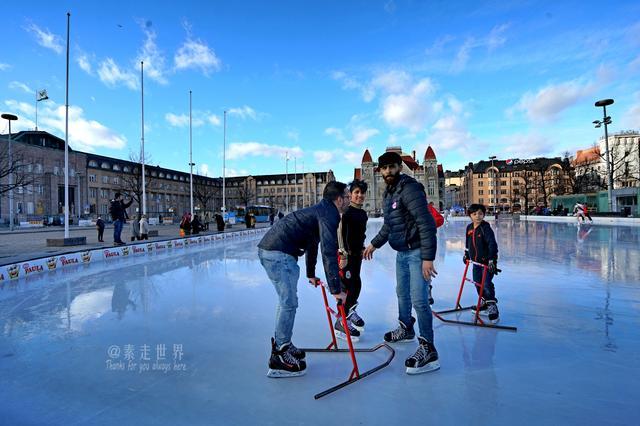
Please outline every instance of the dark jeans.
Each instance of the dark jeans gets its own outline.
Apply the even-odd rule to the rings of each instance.
[[[98,231],[98,241],[101,242],[103,241],[104,228],[99,228]]]
[[[345,311],[347,312],[357,303],[361,290],[362,284],[360,275],[362,263],[362,256],[349,255],[348,262],[344,270],[344,276],[342,281],[346,288],[347,292],[347,297],[345,305]]]
[[[495,289],[494,285],[492,281],[493,275],[487,271],[484,288],[483,295],[482,295],[485,300],[492,300],[497,302],[495,295]],[[483,272],[483,268],[477,265],[473,265],[473,280],[479,284],[481,283]],[[480,288],[478,285],[476,288],[478,295],[480,295]]]
[[[114,223],[114,233],[113,235],[114,239],[114,243],[122,243],[121,238],[121,233],[124,225],[123,220],[119,219],[117,219]]]

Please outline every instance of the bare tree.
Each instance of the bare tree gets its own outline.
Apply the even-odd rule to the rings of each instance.
[[[28,164],[30,164],[23,149],[15,143],[12,147],[12,163],[9,162],[8,140],[2,140],[0,147],[0,197],[11,190],[16,190],[27,186],[34,183],[33,175],[27,171]],[[9,182],[9,176],[13,173],[13,181],[11,185]]]
[[[142,167],[139,154],[131,153],[129,156],[130,161],[138,164],[134,164],[130,172],[121,171],[120,178],[119,191],[128,195],[138,204],[140,213],[142,210],[142,196],[143,192],[142,179]],[[145,185],[147,190],[153,187],[154,178],[152,178],[150,173],[145,173]],[[149,155],[145,155],[145,161],[150,164],[151,160]],[[145,166],[145,171],[149,170],[149,166]]]
[[[221,188],[217,187],[212,184],[213,182],[202,179],[198,177],[199,178],[194,179],[193,189],[193,193],[196,198],[202,205],[203,211],[209,211],[214,209],[214,204],[215,199],[221,196]],[[211,202],[211,209],[209,207]]]
[[[238,198],[244,206],[248,206],[254,203],[255,197],[255,193],[250,186],[246,180],[238,186]]]
[[[640,146],[636,146],[628,150],[623,150],[618,146],[614,145],[618,139],[614,139],[612,144],[609,145],[610,156],[609,157],[610,170],[614,187],[616,183],[620,183],[623,181],[636,181],[640,180],[638,174],[640,167]],[[598,172],[603,178],[604,185],[603,189],[606,189],[608,180],[607,176],[606,157],[606,152],[601,152],[600,147],[596,142],[593,146],[604,166],[601,171],[593,170]]]

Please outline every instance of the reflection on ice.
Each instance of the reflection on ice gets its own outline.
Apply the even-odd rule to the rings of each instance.
[[[420,418],[424,423],[471,424],[631,424],[640,414],[638,315],[640,307],[640,249],[638,228],[499,221],[495,227],[503,273],[495,279],[503,322],[518,327],[518,334],[433,322],[442,367],[441,371],[412,379],[404,374],[404,359],[414,351],[413,345],[398,345],[396,358],[387,369],[318,402],[312,395],[344,379],[350,362],[336,355],[308,354],[308,376],[293,380],[269,380],[265,377],[270,338],[274,328],[275,293],[257,259],[257,239],[252,238],[113,261],[35,276],[16,283],[0,283],[0,369],[3,424],[127,423],[206,424],[322,424],[335,421],[335,412],[364,424],[394,424]],[[383,333],[396,326],[395,253],[385,246],[363,265],[363,289],[359,311],[368,323],[359,345],[367,348],[381,341]],[[452,222],[438,230],[437,278],[433,283],[437,310],[453,307],[463,268],[464,222]],[[294,340],[298,346],[325,346],[329,337],[320,294],[301,277]],[[111,359],[109,349],[133,348],[138,365],[145,346],[153,363],[160,346],[167,345],[166,358],[172,362],[174,344],[183,348],[185,370],[157,371],[109,370],[105,364],[123,361],[124,353]],[[373,354],[359,357],[362,368],[381,362]],[[366,235],[372,237],[382,223],[372,220]],[[473,288],[465,290],[466,298],[474,294]],[[418,395],[428,395],[421,404]]]

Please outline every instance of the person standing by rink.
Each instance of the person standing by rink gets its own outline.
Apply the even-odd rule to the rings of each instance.
[[[472,204],[468,209],[468,214],[473,222],[466,227],[466,247],[463,259],[465,263],[469,260],[483,264],[488,266],[483,293],[482,295],[480,293],[480,287],[476,286],[477,294],[482,296],[482,301],[480,307],[480,313],[484,315],[488,315],[489,320],[493,322],[498,320],[499,314],[495,292],[495,288],[492,279],[499,271],[497,267],[498,253],[498,247],[493,230],[488,222],[484,221],[486,210],[485,206],[481,204]],[[483,271],[483,267],[476,265],[472,265],[473,281],[480,283],[482,279]],[[471,308],[475,311],[475,307]]]
[[[96,224],[98,235],[98,242],[104,242],[103,237],[105,226],[105,224],[101,217],[102,216],[99,216],[96,222]]]
[[[411,316],[412,306],[416,310],[420,333],[418,350],[405,361],[407,374],[417,374],[440,369],[437,350],[434,345],[433,322],[429,301],[429,286],[431,281],[437,274],[433,264],[437,247],[436,227],[433,216],[429,212],[424,186],[408,175],[401,174],[402,162],[400,155],[394,152],[385,152],[378,160],[380,170],[387,187],[384,194],[384,223],[381,229],[364,252],[364,259],[372,259],[374,251],[388,242],[396,252],[396,291],[398,299],[399,317],[399,328],[384,334],[384,341],[392,343],[413,341],[415,337],[414,327],[415,319]]]
[[[290,213],[268,230],[258,245],[258,255],[261,263],[277,292],[279,301],[276,310],[276,323],[275,336],[271,340],[271,355],[269,361],[268,377],[291,377],[303,375],[306,371],[305,353],[294,346],[291,340],[296,312],[298,306],[297,287],[300,271],[297,261],[299,256],[306,254],[306,271],[309,282],[316,286],[319,282],[315,270],[319,242],[328,286],[331,293],[337,300],[345,302],[346,295],[339,277],[338,263],[336,256],[338,251],[337,234],[340,217],[348,208],[350,195],[345,183],[331,181],[325,186],[322,199],[318,204]]]
[[[366,182],[357,179],[349,184],[351,196],[350,204],[347,210],[342,216],[339,227],[338,233],[340,277],[347,291],[347,297],[344,310],[347,314],[347,321],[352,341],[358,341],[360,334],[364,329],[365,323],[356,311],[362,284],[360,276],[366,229],[368,218],[366,212],[362,209],[365,199],[368,186]],[[341,320],[337,319],[334,327],[337,337],[346,339],[346,334]]]

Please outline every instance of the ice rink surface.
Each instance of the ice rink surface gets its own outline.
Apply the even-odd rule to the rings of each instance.
[[[313,395],[346,379],[351,368],[347,354],[307,354],[308,372],[304,377],[274,380],[266,377],[276,300],[275,291],[259,263],[255,237],[46,273],[14,283],[3,283],[0,292],[0,425],[42,424],[47,425],[98,424],[245,425],[320,424],[555,425],[638,424],[640,410],[640,237],[638,227],[584,226],[551,223],[503,221],[496,226],[502,273],[495,280],[502,324],[518,326],[518,333],[433,322],[441,370],[417,376],[405,375],[404,360],[415,351],[415,343],[395,345],[396,356],[390,366],[316,402]],[[383,333],[396,327],[395,254],[387,245],[363,265],[363,286],[359,312],[368,324],[358,347],[370,347],[382,341]],[[436,309],[453,308],[463,270],[464,222],[453,222],[439,229],[436,265],[439,274],[433,283]],[[302,257],[298,312],[293,339],[298,347],[321,347],[330,343],[320,290],[307,285]],[[358,354],[362,371],[383,361],[387,353]],[[380,221],[369,223],[368,240],[379,230]],[[467,288],[463,304],[470,304],[474,290]]]

